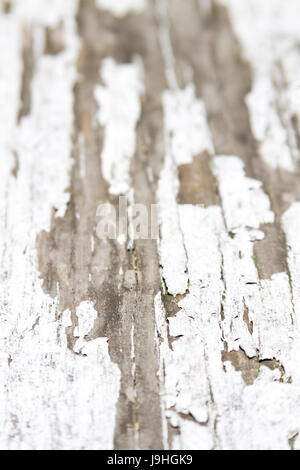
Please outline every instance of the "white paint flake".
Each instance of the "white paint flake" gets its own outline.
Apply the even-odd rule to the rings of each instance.
[[[100,10],[101,9],[107,10],[117,17],[123,17],[130,13],[140,13],[146,9],[147,5],[147,0],[96,0],[96,4]]]
[[[178,208],[176,200],[178,189],[178,177],[176,167],[171,157],[168,154],[165,159],[165,164],[160,176],[157,195],[159,206],[160,239],[159,244],[160,263],[162,267],[162,276],[164,279],[169,293],[173,295],[182,294],[186,292],[188,285],[187,264],[186,254],[181,231]]]
[[[194,84],[188,84],[185,89],[179,90],[166,90],[163,94],[163,101],[165,126],[165,137],[167,144],[167,148],[172,155],[177,165],[189,164],[193,162],[193,157],[205,151],[212,155],[214,154],[213,144],[207,122],[205,106],[202,100],[196,98],[195,89]]]
[[[262,183],[256,180],[246,177],[243,163],[238,157],[232,156],[218,156],[213,161],[213,169],[218,179],[220,191],[224,209],[227,227],[229,231],[237,231],[241,228],[249,227],[249,229],[259,229],[260,224],[274,223],[274,214],[270,209],[270,202],[268,196],[262,191]],[[256,232],[254,236],[260,236]]]
[[[136,127],[141,114],[141,96],[144,92],[143,68],[141,60],[137,57],[134,63],[128,64],[117,64],[114,59],[108,58],[103,61],[100,72],[101,77],[105,86],[97,86],[95,90],[95,96],[99,106],[98,119],[101,126],[104,126],[104,144],[101,159],[103,176],[110,185],[109,192],[114,195],[125,194],[130,190],[130,162],[136,150]]]
[[[281,168],[288,171],[294,171],[296,163],[300,157],[291,120],[294,112],[300,117],[300,100],[295,100],[294,89],[299,85],[298,72],[300,64],[298,45],[300,38],[300,31],[298,25],[298,20],[300,13],[300,5],[298,0],[289,0],[288,5],[280,0],[251,0],[244,2],[237,0],[219,0],[219,2],[227,6],[236,33],[241,42],[245,59],[250,62],[253,78],[252,90],[246,99],[250,114],[250,120],[253,133],[260,145],[260,153],[265,162],[273,168]]]

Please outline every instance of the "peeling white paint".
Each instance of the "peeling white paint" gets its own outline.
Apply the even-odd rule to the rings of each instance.
[[[96,4],[100,10],[101,9],[107,10],[117,17],[123,17],[130,13],[140,13],[146,9],[147,5],[147,0],[96,0]]]
[[[263,190],[260,182],[246,177],[244,171],[243,164],[239,158],[230,156],[220,156],[213,159],[213,169],[218,180],[218,185],[225,217],[226,226],[230,236],[223,239],[222,246],[224,279],[226,286],[226,296],[224,300],[224,333],[229,350],[237,350],[241,347],[251,358],[259,354],[260,359],[269,359],[276,358],[282,363],[286,364],[289,348],[290,336],[293,326],[293,308],[288,274],[284,273],[274,274],[270,280],[260,280],[253,257],[253,243],[262,239],[265,235],[259,229],[260,225],[274,222],[274,215],[270,208],[270,202]],[[245,320],[245,314],[253,325],[253,333],[250,333]]]
[[[69,193],[65,191],[69,185],[69,176],[73,162],[71,157],[72,147],[72,142],[71,138],[73,122],[72,108],[73,104],[73,95],[72,88],[77,77],[75,65],[79,44],[75,31],[75,21],[71,16],[68,21],[73,27],[71,32],[73,40],[64,51],[55,56],[41,56],[38,60],[32,83],[31,114],[23,118],[20,127],[17,137],[17,151],[20,155],[20,165],[21,175],[27,173],[26,178],[33,179],[31,191],[31,196],[36,202],[33,208],[34,225],[41,230],[50,230],[51,212],[45,211],[45,207],[54,207],[56,211],[56,217],[64,217],[69,199]],[[34,172],[32,172],[32,165],[34,165]],[[35,164],[37,159],[40,164]],[[59,165],[60,171],[56,171]]]
[[[90,304],[82,303],[77,310],[79,323],[76,332],[82,342],[81,356],[68,349],[66,329],[72,325],[70,312],[58,312],[59,294],[54,300],[44,293],[38,271],[36,237],[41,231],[50,229],[52,208],[56,208],[57,216],[64,216],[69,195],[66,191],[70,182],[73,115],[73,89],[76,78],[76,64],[79,43],[76,31],[76,21],[77,1],[55,2],[55,7],[51,4],[48,23],[40,8],[44,5],[47,12],[49,2],[17,2],[14,11],[0,20],[7,22],[0,29],[0,52],[3,70],[10,74],[10,79],[0,73],[0,93],[5,97],[7,141],[0,140],[2,146],[17,153],[19,165],[17,179],[10,174],[13,164],[11,159],[1,151],[1,207],[6,208],[0,230],[0,252],[2,256],[0,274],[0,355],[0,424],[1,428],[0,449],[105,449],[113,447],[114,423],[120,383],[120,374],[117,366],[110,361],[106,337],[88,341],[84,339],[95,318],[95,312]],[[23,21],[32,21],[33,32],[40,28],[40,24],[54,26],[62,20],[65,49],[55,56],[37,56],[31,91],[31,113],[23,118],[18,129],[16,123],[19,104],[16,97],[20,95],[20,84],[17,78],[21,73],[22,60],[19,40]],[[10,39],[10,53],[6,54],[7,46],[2,40],[2,34],[6,34],[6,41]],[[2,193],[2,187],[10,189]]]
[[[182,294],[186,292],[188,285],[187,262],[180,225],[179,215],[176,197],[178,190],[178,179],[176,167],[171,157],[168,154],[165,159],[164,167],[161,173],[158,188],[157,197],[159,205],[159,212],[160,234],[159,247],[160,263],[162,267],[162,276],[165,281],[168,292],[173,295]]]
[[[158,331],[161,338],[160,351],[161,368],[164,372],[165,381],[161,386],[161,393],[166,409],[165,414],[171,426],[179,427],[180,435],[173,444],[173,449],[251,449],[289,449],[289,438],[299,432],[299,404],[300,396],[299,387],[286,383],[280,383],[282,373],[276,368],[273,372],[265,366],[261,366],[259,374],[253,385],[247,387],[239,372],[234,369],[230,362],[223,363],[221,355],[223,348],[221,320],[218,308],[222,286],[218,293],[214,286],[214,278],[200,289],[194,286],[191,293],[180,303],[181,309],[175,317],[169,317],[170,335],[179,337],[172,344],[172,351],[168,345],[168,339],[163,320],[166,314],[160,298],[156,298],[156,315]],[[190,413],[194,420],[184,418],[184,413]],[[172,406],[172,412],[168,411],[168,406]],[[208,250],[208,259],[212,252]]]
[[[289,279],[286,273],[275,273],[270,280],[260,280],[253,258],[253,242],[261,240],[264,235],[260,228],[263,223],[273,223],[274,217],[268,197],[264,194],[261,183],[246,176],[241,160],[237,157],[223,156],[213,158],[213,167],[218,183],[222,206],[205,208],[189,205],[178,205],[180,229],[186,254],[187,271],[189,279],[189,291],[178,305],[180,309],[176,315],[168,317],[160,295],[156,296],[155,304],[160,362],[160,384],[162,400],[162,412],[169,425],[179,429],[179,435],[172,444],[174,449],[290,449],[289,438],[299,433],[300,395],[296,366],[299,355],[299,335],[293,323],[293,308]],[[275,359],[285,367],[285,375],[278,368],[273,371],[261,364],[257,379],[248,387],[243,380],[240,372],[235,370],[230,362],[222,362],[222,352],[226,349],[230,350],[244,349],[250,358],[259,354],[259,359]],[[299,220],[296,207],[283,217],[293,237],[293,250],[298,251],[299,227],[292,224],[288,220]],[[245,307],[254,331],[249,331],[245,318]],[[291,250],[291,271],[296,273],[299,268],[292,265],[294,257]],[[169,346],[169,335],[173,339],[171,350]],[[293,385],[287,382],[292,375]],[[292,417],[294,403],[296,408]]]
[[[164,361],[168,354],[168,334],[167,327],[165,310],[162,303],[161,292],[160,292],[155,295],[154,300],[155,322],[156,329],[155,334],[155,339],[157,344],[158,354],[158,375],[160,390],[159,394],[160,396],[161,416],[162,422],[162,432],[164,448],[165,450],[169,450],[168,433],[167,410],[166,411],[165,393],[164,380],[165,376],[164,371]]]
[[[232,156],[219,156],[213,159],[213,169],[218,179],[221,196],[228,230],[237,232],[240,228],[259,229],[260,224],[274,223],[274,214],[270,209],[270,202],[268,196],[262,191],[262,183],[256,180],[246,177],[243,163],[238,157]],[[256,232],[253,237],[256,237]]]
[[[287,369],[287,374],[292,376],[293,382],[299,386],[300,382],[300,373],[298,365],[298,361],[300,356],[300,324],[299,320],[300,308],[300,203],[298,202],[291,205],[291,207],[282,215],[282,225],[286,237],[287,257],[292,293],[292,300],[294,309],[293,322],[293,330],[289,336],[290,348],[290,354]]]
[[[203,208],[189,205],[179,207],[181,223],[188,260],[188,269],[190,281],[189,292],[183,300],[179,302],[180,310],[176,316],[169,318],[169,329],[170,335],[178,338],[173,344],[174,357],[178,357],[177,373],[181,379],[176,382],[176,410],[182,413],[191,414],[197,423],[208,424],[206,430],[199,428],[198,432],[203,439],[205,431],[206,437],[203,443],[199,437],[199,447],[205,444],[206,448],[212,448],[214,444],[212,436],[209,408],[212,404],[212,399],[209,382],[206,371],[207,341],[214,343],[214,336],[208,335],[206,340],[202,334],[203,322],[212,323],[218,336],[218,343],[214,345],[219,356],[222,348],[220,329],[221,300],[224,287],[221,278],[221,272],[222,260],[219,248],[219,239],[224,230],[224,225],[220,208],[216,207]],[[180,428],[188,426],[187,422],[181,424]],[[185,445],[189,445],[185,439]]]
[[[13,0],[14,11],[24,23],[53,27],[58,26],[61,21],[70,20],[70,12],[75,12],[78,7],[78,0],[52,0],[50,4],[47,0],[26,0],[25,2],[22,0]]]
[[[2,105],[0,108],[0,119],[1,131],[0,135],[1,157],[5,151],[7,156],[2,158],[7,163],[0,166],[1,171],[6,170],[8,166],[12,166],[14,162],[12,153],[14,141],[14,128],[18,114],[19,104],[19,99],[21,87],[22,66],[21,55],[21,33],[20,26],[14,15],[0,15],[0,43],[1,57],[5,66],[1,67],[0,84],[0,98]],[[10,47],[7,46],[9,40]]]
[[[214,152],[202,101],[196,97],[193,84],[178,90],[168,25],[164,24],[163,39],[169,89],[163,94],[166,158],[160,178],[157,196],[161,205],[159,250],[162,274],[169,294],[183,294],[177,314],[170,316],[160,292],[155,296],[156,337],[159,353],[159,376],[164,447],[169,448],[168,425],[179,431],[170,444],[171,449],[290,449],[293,437],[295,450],[300,448],[300,339],[298,318],[300,310],[300,203],[293,204],[281,218],[286,239],[288,272],[276,273],[270,279],[260,280],[253,257],[253,244],[263,239],[262,225],[275,222],[269,200],[260,182],[247,177],[239,157],[223,156],[214,158],[212,167],[217,180],[221,206],[205,207],[177,204],[178,182],[177,165],[192,163],[194,156],[206,150],[212,157]],[[18,0],[9,15],[0,15],[0,54],[3,66],[0,75],[0,150],[0,409],[0,449],[113,449],[116,408],[120,387],[120,372],[109,356],[107,338],[94,338],[96,321],[101,314],[90,301],[82,301],[74,311],[59,312],[59,285],[55,300],[44,293],[37,266],[36,237],[42,230],[49,230],[53,207],[58,218],[66,213],[72,161],[73,92],[79,43],[76,31],[76,0],[56,1],[50,7],[45,0]],[[261,155],[271,166],[293,170],[297,157],[294,131],[289,125],[291,115],[300,112],[291,87],[296,83],[299,60],[294,46],[299,34],[296,19],[299,7],[291,0],[291,13],[276,0],[240,2],[227,0],[234,23],[245,38],[244,51],[253,68],[254,87],[247,100],[255,136],[259,142]],[[111,59],[105,59],[101,71],[104,85],[96,90],[100,124],[104,126],[105,146],[102,156],[102,169],[112,194],[126,193],[133,204],[129,173],[130,161],[135,151],[135,130],[141,111],[140,94],[144,92],[142,64],[138,59],[134,64],[118,65]],[[22,68],[21,27],[28,22],[33,29],[36,66],[31,91],[31,112],[17,125]],[[270,359],[273,371],[262,361],[252,385],[247,385],[230,361],[222,362],[222,352],[241,349],[256,360]],[[43,26],[56,27],[62,20],[65,49],[55,56],[43,56]],[[288,87],[280,92],[276,89],[277,71],[274,56],[280,60]],[[133,3],[118,2],[119,9],[109,2],[117,17],[134,10]],[[131,338],[132,377],[135,373],[134,325],[132,321]],[[85,177],[84,155],[81,155],[81,178]],[[13,173],[16,152],[19,166],[15,177]],[[245,314],[254,327],[252,332],[246,322]],[[253,18],[258,22],[257,32],[252,26]],[[73,345],[73,351],[68,348],[67,335]],[[95,248],[95,240],[91,237],[91,253]],[[271,58],[265,57],[268,46]],[[168,2],[159,2],[166,9]]]
[[[207,123],[204,103],[196,98],[194,85],[190,84],[184,90],[165,90],[162,96],[164,115],[164,127],[165,149],[166,153],[164,166],[161,173],[158,185],[157,197],[159,205],[160,237],[159,246],[160,261],[162,268],[162,275],[165,281],[169,293],[175,295],[185,293],[188,287],[187,259],[181,231],[178,207],[176,199],[179,188],[177,169],[179,165],[192,163],[194,157],[206,150],[213,155],[214,149]]]
[[[223,394],[228,395],[230,407],[224,408],[217,422],[217,429],[220,440],[221,449],[246,450],[290,450],[289,438],[299,431],[300,406],[300,396],[298,387],[294,387],[290,384],[279,383],[280,375],[280,370],[271,371],[263,365],[258,378],[252,386],[244,387],[241,380],[233,369],[230,363],[225,363],[229,380],[224,388]],[[231,380],[232,392],[227,391]]]
[[[166,90],[162,97],[164,110],[165,130],[165,137],[168,150],[172,155],[177,165],[189,164],[193,162],[193,157],[205,151],[212,155],[214,154],[214,149],[209,129],[207,123],[206,112],[204,102],[196,97],[194,84],[191,83],[181,90]]]
[[[298,45],[300,38],[298,23],[300,12],[300,5],[298,0],[289,0],[288,5],[280,0],[251,0],[244,2],[237,0],[217,0],[227,6],[235,31],[242,44],[245,59],[250,62],[253,76],[253,84],[252,89],[246,100],[250,114],[250,120],[253,133],[260,145],[260,154],[267,164],[274,168],[281,168],[288,171],[294,171],[296,164],[300,157],[291,120],[294,110],[300,117],[300,101],[290,100],[293,90],[297,84],[300,61],[298,51]]]
[[[220,156],[213,159],[213,170],[217,178],[226,227],[228,232],[220,241],[223,258],[223,275],[226,286],[226,293],[223,304],[224,314],[223,326],[224,330],[224,335],[229,351],[234,350],[238,351],[240,347],[251,357],[257,356],[258,341],[256,328],[251,335],[244,318],[247,308],[249,320],[253,322],[258,309],[262,311],[259,292],[259,280],[257,270],[253,258],[253,241],[262,239],[264,235],[259,229],[261,223],[273,223],[274,215],[270,209],[270,203],[268,198],[261,189],[261,183],[245,176],[243,164],[239,158],[232,156]]]
[[[164,383],[162,387],[162,392],[166,414],[172,426],[179,426],[181,434],[180,439],[174,446],[184,449],[212,449],[214,445],[212,425],[202,426],[209,422],[210,416],[211,398],[209,380],[207,376],[207,366],[205,357],[207,356],[205,334],[203,327],[204,318],[213,323],[215,330],[215,334],[207,337],[207,341],[219,356],[222,348],[218,317],[220,313],[221,297],[223,289],[221,278],[221,256],[218,246],[218,236],[223,229],[223,222],[220,208],[214,207],[206,209],[188,205],[179,207],[182,227],[187,252],[189,272],[191,279],[188,295],[179,303],[181,309],[176,316],[168,318],[170,336],[178,338],[172,344],[172,350],[169,349],[167,331],[163,321],[166,315],[163,305],[159,297],[156,298],[156,318],[159,337],[163,339],[160,344],[160,354],[161,368],[164,372]],[[181,417],[190,414],[196,421],[192,423],[187,419]],[[214,337],[218,338],[218,346],[212,342]],[[174,416],[174,412],[170,414],[170,408],[179,414]],[[205,238],[209,245],[203,243]]]
[[[0,174],[1,181],[0,190],[0,234],[2,242],[0,244],[0,260],[6,255],[6,246],[4,242],[6,235],[7,201],[6,196],[9,191],[10,179],[10,175],[17,162],[17,156],[14,152],[15,126],[19,110],[19,98],[21,91],[22,61],[21,56],[22,52],[21,47],[21,30],[14,14],[8,15],[0,14],[0,51],[2,63],[0,78],[0,101],[2,104],[0,107]]]
[[[282,224],[286,236],[287,250],[287,258],[290,271],[293,293],[293,300],[295,308],[295,322],[297,327],[300,327],[300,323],[298,317],[300,310],[300,202],[298,202],[291,205],[291,206],[284,214],[282,218]]]
[[[126,194],[130,188],[130,162],[136,150],[136,127],[141,114],[141,96],[144,92],[143,66],[141,60],[137,57],[134,63],[128,64],[117,64],[114,59],[108,58],[103,61],[100,72],[101,77],[105,86],[97,86],[95,90],[95,96],[99,106],[98,119],[101,126],[104,126],[104,143],[101,158],[103,176],[110,185],[110,193],[115,195]]]
[[[187,256],[180,224],[179,209],[177,203],[177,195],[179,186],[177,166],[192,163],[194,157],[205,151],[212,155],[215,153],[210,131],[208,127],[204,102],[196,97],[195,85],[189,82],[184,89],[179,89],[176,76],[175,61],[170,35],[170,26],[168,18],[168,0],[156,0],[155,4],[158,23],[158,30],[161,48],[165,64],[165,71],[168,87],[162,94],[162,100],[164,115],[164,126],[165,158],[164,165],[159,178],[157,197],[159,208],[160,237],[159,242],[159,250],[161,269],[161,274],[169,294],[174,295],[183,294],[187,291],[189,280],[187,266]]]
[[[284,216],[285,232],[291,234],[292,246],[289,253],[291,280],[288,273],[276,273],[268,280],[260,280],[253,256],[254,243],[264,239],[263,224],[272,224],[276,220],[268,197],[264,192],[261,182],[247,177],[242,162],[238,157],[224,156],[214,158],[212,167],[218,183],[221,206],[204,208],[190,205],[178,205],[176,199],[179,186],[177,164],[192,163],[194,155],[205,150],[213,157],[214,152],[204,110],[199,112],[202,102],[195,97],[193,85],[179,91],[176,77],[175,60],[171,45],[166,2],[158,1],[159,34],[164,57],[169,90],[164,93],[165,137],[166,156],[158,187],[158,202],[167,204],[168,210],[162,205],[160,212],[160,241],[159,248],[162,273],[168,292],[174,295],[186,292],[179,304],[179,312],[169,317],[159,293],[155,300],[156,322],[160,364],[160,382],[161,404],[165,434],[164,441],[169,441],[167,422],[169,426],[177,428],[178,432],[170,446],[175,449],[290,449],[290,438],[299,434],[299,393],[297,365],[300,349],[295,317],[298,292],[294,278],[300,267],[295,265],[294,251],[298,251],[298,227],[289,221],[300,219],[294,210]],[[260,54],[267,50],[265,44],[253,45],[253,64],[257,64],[256,55],[261,62],[259,75],[254,71],[254,87],[248,101],[254,135],[261,145],[260,150],[262,156],[271,166],[293,170],[297,155],[294,132],[290,124],[292,106],[287,90],[278,92],[269,76],[270,68],[263,69],[265,62]],[[230,362],[222,362],[223,351],[245,351],[245,359],[255,357],[254,361],[274,358],[275,370],[271,370],[262,362],[257,365],[258,378],[248,387],[239,373]],[[244,16],[241,28],[254,37],[257,31],[249,23],[250,14]],[[290,53],[290,74],[297,62]],[[236,8],[247,9],[243,2],[235,2]],[[260,86],[262,95],[254,97]],[[289,377],[293,377],[293,384],[289,383]],[[291,297],[291,281],[294,285]]]

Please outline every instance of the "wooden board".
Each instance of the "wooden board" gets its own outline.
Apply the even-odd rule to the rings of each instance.
[[[63,0],[1,0],[0,5],[0,375],[0,449],[300,449],[300,78],[299,0]],[[119,216],[123,205],[128,232],[110,225],[110,237],[101,235],[104,208],[110,210],[109,221]],[[146,234],[136,221],[146,213]]]

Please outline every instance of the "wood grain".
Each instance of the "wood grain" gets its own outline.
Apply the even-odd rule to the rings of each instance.
[[[300,449],[300,182],[300,109],[298,0],[147,0],[0,0],[0,258],[0,449]],[[127,196],[129,223],[133,224],[132,211],[136,204],[158,207],[159,232],[157,239],[125,237],[102,239],[97,236],[98,204],[108,203],[119,214],[119,196]]]

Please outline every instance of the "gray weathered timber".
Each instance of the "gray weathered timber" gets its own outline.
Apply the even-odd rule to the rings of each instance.
[[[0,0],[0,398],[0,449],[300,449],[300,78],[299,29],[300,3],[294,0],[105,0]],[[129,227],[128,237],[99,238],[100,205],[108,203],[118,216],[121,196],[127,200]],[[155,203],[160,230],[153,236],[133,240],[134,210],[137,204],[149,213]]]

